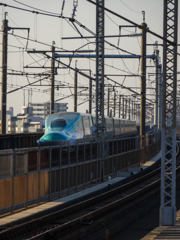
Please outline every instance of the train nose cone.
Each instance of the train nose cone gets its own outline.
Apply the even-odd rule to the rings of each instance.
[[[48,133],[43,136],[37,141],[37,145],[39,146],[43,146],[58,145],[65,144],[65,143],[69,138],[64,134],[60,132],[50,132],[52,133]]]

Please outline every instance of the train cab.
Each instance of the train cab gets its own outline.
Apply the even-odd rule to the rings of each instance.
[[[64,129],[68,124],[67,120],[66,120],[63,118],[58,118],[54,120],[50,123],[50,127],[52,131],[53,130],[60,131]]]

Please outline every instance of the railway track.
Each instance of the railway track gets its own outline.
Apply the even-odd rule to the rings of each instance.
[[[159,190],[160,186],[160,168],[131,182],[124,185],[108,192],[80,203],[54,213],[26,223],[16,226],[8,226],[2,229],[0,233],[0,240],[4,240],[37,239],[81,239],[82,235],[86,235],[85,233],[95,228],[100,224],[101,225],[109,219],[113,218],[114,215],[122,216],[126,213],[131,211],[136,205],[141,203],[153,195],[155,196]]]
[[[50,214],[23,224],[12,226],[6,226],[0,229],[0,240],[23,240],[28,239],[39,240],[74,239],[94,239],[93,234],[98,236],[98,232],[102,232],[102,229],[106,230],[116,221],[122,221],[136,209],[154,199],[159,195],[160,185],[160,168],[155,170],[131,182],[93,198],[64,209],[58,211],[58,212]],[[180,176],[180,166],[177,169],[177,176]]]

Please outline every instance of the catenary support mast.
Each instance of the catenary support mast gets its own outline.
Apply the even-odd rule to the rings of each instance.
[[[103,162],[104,154],[104,132],[105,128],[104,117],[104,9],[100,7],[104,7],[104,0],[96,0],[97,5],[96,6],[96,129],[96,134],[97,142],[101,143],[99,145],[98,143],[99,149],[99,153],[101,157],[102,161],[101,167],[102,171],[102,180],[104,180],[104,160]]]
[[[50,114],[53,114],[54,112],[54,89],[55,91],[54,87],[55,75],[55,70],[54,72],[55,68],[55,60],[54,56],[55,50],[54,41],[51,48],[52,53],[51,66],[51,87],[50,102]]]
[[[1,100],[1,132],[2,134],[6,134],[6,103],[7,97],[6,99],[7,83],[7,51],[8,33],[8,20],[6,19],[6,15],[5,13],[5,18],[3,21],[3,25],[2,32],[3,30],[2,41],[2,88],[1,93],[2,91]]]
[[[77,87],[78,83],[77,85],[78,77],[78,70],[79,69],[75,68],[74,75],[74,112],[77,112]]]
[[[145,125],[146,107],[146,42],[147,24],[145,22],[145,17],[143,17],[143,23],[141,24],[142,28],[141,46],[141,101],[140,118],[140,135],[145,135]]]
[[[176,207],[175,202],[176,198],[175,194],[176,186],[176,98],[177,76],[177,34],[178,12],[178,0],[164,0],[164,38],[171,41],[172,43],[163,40],[163,79],[162,116],[162,143],[161,184],[161,196],[160,219],[160,225],[164,226],[169,225],[176,226]]]
[[[97,140],[100,141],[104,139],[104,9],[103,9],[97,5],[104,7],[104,0],[96,0],[97,4],[96,9],[96,36],[97,34],[96,43],[96,118],[97,132],[96,130],[97,136]]]

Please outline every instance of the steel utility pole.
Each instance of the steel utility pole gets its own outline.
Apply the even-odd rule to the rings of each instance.
[[[3,31],[2,38],[2,81],[1,98],[1,132],[2,134],[6,134],[6,114],[7,96],[6,98],[7,92],[7,57],[8,39],[8,31],[11,30],[17,30],[19,29],[28,30],[28,37],[29,35],[29,28],[13,28],[8,26],[8,21],[6,18],[7,13],[5,13],[5,19],[3,20],[2,33]]]
[[[2,134],[6,134],[6,108],[7,100],[6,96],[7,88],[7,55],[8,37],[8,29],[9,31],[8,25],[8,21],[6,18],[6,14],[8,13],[5,13],[5,18],[3,21],[2,32],[3,30],[2,41],[2,82],[1,99],[1,132]]]
[[[129,121],[130,119],[130,111],[131,113],[130,108],[130,96],[129,99]]]
[[[114,89],[114,118],[116,115],[116,91]]]
[[[125,118],[124,111],[124,106],[125,100],[123,96],[123,105],[122,114],[122,118]]]
[[[55,78],[54,80],[55,72],[55,60],[54,56],[55,52],[55,48],[54,45],[55,43],[54,40],[51,48],[52,53],[51,66],[51,90],[50,105],[50,114],[53,114],[54,112],[54,84]]]
[[[140,118],[140,136],[145,135],[145,123],[146,109],[145,104],[146,106],[146,42],[147,24],[145,22],[145,14],[143,11],[143,23],[141,24],[142,28],[141,46],[141,101]]]
[[[107,116],[109,116],[109,112],[110,98],[110,89],[108,87],[107,92],[108,90],[107,97]]]
[[[93,113],[92,112],[92,81],[91,74],[91,70],[89,70],[90,75],[89,80],[89,114]]]
[[[104,7],[104,0],[96,0],[97,5],[96,6],[96,129],[97,127],[96,136],[97,142],[99,142],[102,144],[98,144],[98,151],[100,154],[102,161],[101,167],[102,171],[102,182],[104,179],[104,142],[105,138],[104,133],[105,128],[104,115],[104,9],[100,7]]]
[[[127,97],[125,100],[125,119],[127,119]]]
[[[77,80],[78,82],[77,78],[78,80],[77,73],[78,75],[78,70],[76,66],[75,68],[74,75],[74,112],[77,112]]]
[[[158,70],[159,74],[158,89],[158,129],[161,130],[162,128],[162,66],[160,63]]]
[[[163,40],[163,91],[162,104],[163,102],[162,111],[162,132],[161,145],[162,149],[161,168],[161,196],[160,219],[160,225],[165,226],[176,226],[176,161],[176,104],[177,74],[177,36],[178,14],[178,0],[164,0],[164,31],[163,36],[167,41]]]
[[[119,118],[121,118],[121,95],[119,95]]]
[[[134,120],[134,101],[132,99],[132,105],[131,109],[132,107],[131,114],[132,120]]]
[[[155,63],[155,74],[156,72],[155,77],[155,97],[154,112],[154,124],[155,132],[157,132],[158,124],[158,117],[159,119],[158,112],[158,91],[159,83],[158,85],[159,77],[159,50],[157,50],[159,49],[155,50],[155,56],[156,54]]]

